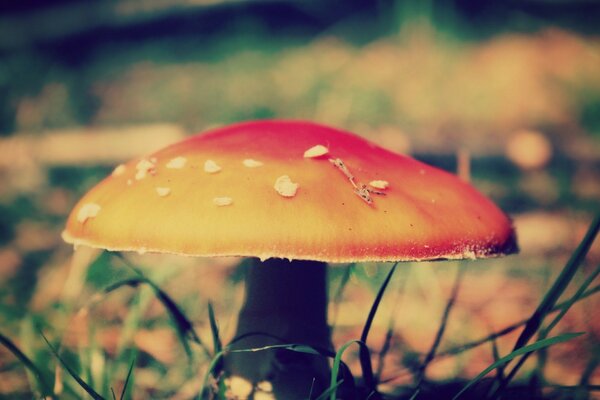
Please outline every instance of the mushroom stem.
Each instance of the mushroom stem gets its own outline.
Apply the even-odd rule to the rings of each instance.
[[[324,349],[331,349],[330,330],[327,321],[327,264],[313,261],[290,261],[279,259],[270,259],[264,262],[253,259],[249,268],[246,272],[246,290],[244,304],[239,315],[236,338],[231,348],[238,349],[258,348],[271,345],[288,344],[302,344]],[[312,389],[312,395],[319,394],[327,387],[329,378],[329,363],[325,357],[281,349],[270,349],[256,352],[232,353],[226,362],[228,374],[240,376],[254,383],[269,381],[273,387],[273,393],[277,399],[307,399]]]

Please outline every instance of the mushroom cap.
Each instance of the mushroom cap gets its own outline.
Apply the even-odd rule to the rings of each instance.
[[[402,261],[490,257],[517,251],[515,236],[510,219],[488,199],[467,183],[448,173],[405,156],[391,152],[353,134],[314,123],[295,121],[256,121],[227,126],[193,136],[142,159],[130,161],[94,187],[81,199],[69,216],[63,238],[69,243],[119,251],[162,252],[196,256],[250,256],[265,259],[274,257],[332,262],[370,261]],[[355,192],[370,182],[384,195],[366,191],[370,204]],[[334,161],[341,160],[347,169],[346,175]]]

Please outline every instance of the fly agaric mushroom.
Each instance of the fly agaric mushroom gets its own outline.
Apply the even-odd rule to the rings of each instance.
[[[273,337],[288,343],[299,343],[330,349],[330,335],[327,319],[326,263],[404,261],[492,257],[517,251],[511,220],[488,199],[457,177],[408,157],[391,152],[352,134],[313,123],[293,121],[262,121],[244,123],[216,129],[172,145],[145,158],[131,161],[89,191],[78,203],[69,217],[63,237],[69,243],[117,251],[144,251],[199,256],[244,256],[253,258],[246,279],[245,301],[239,316],[236,347],[274,344]],[[230,370],[252,382],[271,381],[276,397],[285,399],[306,398],[315,377],[314,389],[327,385],[328,363],[320,358],[298,360],[296,355],[274,351],[266,360],[262,351],[231,361]],[[140,179],[140,162],[145,173]]]

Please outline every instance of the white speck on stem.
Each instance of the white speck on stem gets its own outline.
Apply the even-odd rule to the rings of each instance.
[[[213,203],[217,206],[228,206],[232,204],[233,203],[233,199],[229,197],[216,197],[214,198],[213,199]]]
[[[171,169],[182,169],[185,165],[187,161],[188,160],[184,157],[180,156],[172,159],[166,164],[166,168]]]
[[[286,197],[294,197],[300,184],[292,182],[288,175],[281,176],[275,181],[274,188],[281,196]]]
[[[328,154],[329,151],[327,147],[324,146],[319,144],[312,147],[304,152],[304,158],[314,158],[322,156]]]
[[[370,182],[369,181],[369,185],[374,188],[378,189],[383,190],[387,189],[389,186],[389,182],[384,180],[374,180]]]
[[[171,189],[167,187],[156,187],[155,189],[157,193],[160,197],[165,197],[169,195],[171,193]]]
[[[226,383],[226,387],[228,387],[228,391],[233,395],[232,397],[226,396],[229,398],[235,398],[244,399],[249,397],[252,393],[253,389],[253,385],[250,381],[240,376],[234,375],[227,379]]]
[[[112,173],[112,176],[119,176],[123,174],[126,170],[126,166],[123,164],[121,164],[116,167],[115,168]]]
[[[263,164],[262,162],[252,159],[244,159],[243,161],[243,165],[246,167],[250,168],[254,168],[262,166]]]
[[[93,203],[87,203],[82,206],[79,210],[77,214],[77,219],[81,224],[85,223],[88,219],[96,217],[101,209],[101,206],[97,204]]]
[[[206,160],[204,164],[204,171],[208,173],[216,173],[220,171],[221,171],[222,168],[212,160]]]
[[[269,393],[273,391],[273,386],[271,382],[265,380],[265,381],[258,382],[256,385],[256,389],[263,392],[267,392]]]

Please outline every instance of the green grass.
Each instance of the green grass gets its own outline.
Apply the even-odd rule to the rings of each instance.
[[[541,340],[530,345],[523,346],[505,356],[500,358],[485,369],[462,388],[451,400],[456,400],[462,397],[465,392],[475,385],[490,372],[520,356],[524,357],[536,351],[550,346],[568,341],[583,335],[583,333],[568,333],[554,337]],[[499,393],[494,393],[490,398],[499,398]]]
[[[496,371],[495,384],[488,390],[488,399],[499,399],[515,378],[520,368],[527,358],[539,352],[580,337],[584,333],[562,333],[549,338],[550,333],[576,303],[598,292],[598,286],[590,287],[600,273],[600,266],[592,270],[567,299],[559,304],[558,300],[563,296],[583,262],[598,233],[600,225],[600,218],[596,217],[590,226],[587,233],[563,269],[529,318],[479,340],[442,351],[437,351],[443,340],[444,330],[450,319],[450,312],[457,298],[461,280],[466,271],[463,267],[458,270],[454,284],[444,309],[439,327],[429,352],[422,357],[414,375],[414,385],[405,389],[412,391],[407,395],[393,398],[421,398],[427,390],[428,379],[426,373],[427,366],[438,358],[454,356],[484,344],[491,343],[496,360],[468,382],[454,394],[453,399],[462,399],[490,373]],[[118,280],[99,290],[82,309],[88,309],[124,288],[131,288],[141,293],[143,287],[149,288],[148,295],[158,300],[163,306],[188,358],[188,363],[206,364],[205,370],[204,389],[197,391],[200,398],[210,392],[209,380],[217,381],[218,392],[214,396],[219,399],[226,399],[226,389],[220,376],[223,358],[233,352],[253,352],[277,349],[311,354],[331,358],[331,379],[329,387],[322,393],[314,393],[312,399],[326,399],[335,400],[338,389],[349,380],[356,380],[342,358],[356,345],[362,369],[358,390],[367,398],[376,399],[386,395],[378,392],[380,375],[372,372],[373,351],[366,343],[371,327],[397,265],[392,265],[375,296],[363,328],[360,339],[353,339],[342,345],[335,354],[301,344],[285,343],[260,348],[232,350],[228,345],[223,345],[214,308],[210,302],[207,306],[208,324],[212,337],[212,352],[207,348],[201,340],[185,310],[156,282],[130,263],[126,257],[116,254],[118,260],[126,265],[134,276]],[[94,376],[91,365],[83,365],[90,362],[96,344],[79,355],[60,345],[63,339],[55,338],[53,343],[40,332],[40,336],[57,361],[54,368],[63,368],[74,381],[75,387],[65,381],[67,393],[77,393],[80,388],[90,397],[96,399],[105,399],[108,385],[113,399],[117,399],[113,384]],[[124,340],[143,325],[143,315],[133,307],[123,329],[120,348],[115,359],[106,363],[105,369],[113,368],[111,382],[124,381],[118,400],[132,398],[135,392],[134,386],[136,366],[141,360],[126,356],[125,346],[132,346],[130,339]],[[42,396],[52,396],[56,389],[48,381],[48,366],[42,366],[24,352],[7,336],[0,334],[0,342],[33,377],[31,390]],[[589,381],[592,372],[599,362],[597,354],[592,356],[580,379],[581,385],[577,388],[562,387],[542,380],[541,385],[560,391],[575,390],[579,393],[586,390],[598,390]],[[523,327],[511,353],[502,356],[496,346],[496,338]],[[349,279],[346,274],[341,277],[340,288],[333,297],[339,301],[343,296],[343,288],[347,286]],[[120,377],[115,375],[122,368],[116,368],[120,362],[128,365],[127,373]],[[201,357],[194,357],[195,352],[192,343],[199,347]],[[536,334],[539,338],[533,343],[527,344]],[[506,369],[512,362],[517,362],[510,371]],[[386,352],[382,351],[380,363],[384,361]],[[146,300],[136,306],[144,308]],[[542,375],[540,370],[533,374]]]

